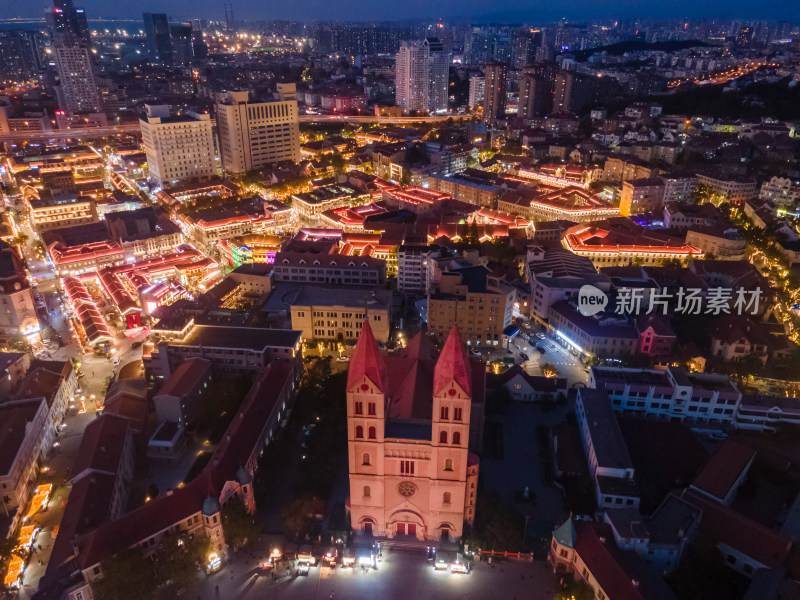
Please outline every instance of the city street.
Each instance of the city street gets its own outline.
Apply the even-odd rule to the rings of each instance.
[[[523,561],[496,562],[493,566],[477,562],[470,574],[452,574],[446,571],[436,571],[426,562],[424,552],[384,551],[378,569],[364,572],[359,569],[337,567],[333,569],[320,566],[312,567],[307,575],[292,577],[293,569],[280,571],[276,582],[270,572],[262,573],[257,568],[257,559],[245,553],[213,575],[205,576],[186,592],[185,597],[191,599],[213,600],[217,598],[242,600],[268,597],[277,600],[322,600],[332,598],[336,600],[407,600],[412,599],[461,600],[465,599],[520,600],[551,600],[557,590],[557,580],[544,561],[527,562]]]

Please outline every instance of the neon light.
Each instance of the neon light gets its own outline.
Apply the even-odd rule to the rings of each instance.
[[[572,346],[580,352],[582,353],[586,353],[584,349],[560,331],[556,329],[556,335]]]

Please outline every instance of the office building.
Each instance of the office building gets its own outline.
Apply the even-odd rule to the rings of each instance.
[[[448,90],[450,54],[437,38],[427,38],[421,41],[403,41],[396,55],[395,71],[396,95],[396,104],[401,107],[404,113],[415,111],[425,113],[443,111],[447,111],[449,94]]]
[[[193,179],[208,179],[216,174],[216,163],[211,118],[209,114],[192,112],[178,116],[171,116],[167,105],[146,105],[146,118],[140,120],[142,135],[151,181],[162,187],[171,186],[181,182]]]
[[[228,92],[224,98],[216,104],[216,114],[220,140],[223,168],[230,173],[242,173],[284,160],[298,162],[301,158],[299,132],[298,108],[293,84],[279,84],[278,100],[270,101],[250,101],[248,92]]]
[[[458,328],[452,327],[438,359],[429,339],[422,332],[413,338],[405,349],[391,355],[382,355],[367,322],[352,355],[348,372],[347,397],[348,444],[351,524],[354,530],[373,535],[390,537],[407,536],[423,540],[447,540],[461,538],[464,522],[473,523],[479,460],[469,449],[475,444],[470,432],[473,421],[482,421],[485,375],[483,363],[472,363],[466,358]]]
[[[148,56],[150,62],[170,67],[173,63],[172,42],[170,32],[170,28],[167,15],[162,13],[144,13],[143,15],[146,38],[146,45]]]
[[[483,118],[484,122],[489,123],[505,119],[505,114],[507,98],[508,78],[508,65],[501,63],[490,63],[485,66],[484,71],[485,86],[484,89]]]

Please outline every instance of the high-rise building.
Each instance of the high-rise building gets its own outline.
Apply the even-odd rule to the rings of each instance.
[[[553,108],[553,113],[563,113],[568,112],[577,113],[589,107],[593,101],[594,95],[595,78],[572,71],[561,70],[556,77],[554,93]]]
[[[209,114],[188,113],[180,116],[171,116],[167,105],[146,105],[146,119],[141,119],[140,123],[151,181],[163,187],[192,179],[206,179],[216,174],[215,151],[211,119]]]
[[[550,82],[547,77],[541,74],[526,70],[520,78],[519,89],[519,98],[518,115],[520,119],[527,120],[544,116],[550,113],[552,106],[552,94]]]
[[[169,66],[173,64],[172,43],[167,15],[162,13],[144,13],[143,15],[148,57],[151,62]]]
[[[473,523],[478,473],[478,456],[469,451],[480,437],[471,435],[471,425],[482,422],[483,403],[475,400],[483,394],[485,371],[482,363],[467,360],[458,329],[453,327],[439,356],[424,331],[410,341],[406,349],[390,356],[381,354],[368,322],[363,327],[350,362],[346,391],[351,519],[353,529],[369,534],[388,537],[407,536],[423,540],[445,540],[461,538],[464,522]]]
[[[85,47],[90,48],[92,44],[87,18],[84,9],[74,7],[72,0],[53,0],[53,8],[46,13],[47,22],[53,44],[70,43],[78,43]]]
[[[278,84],[278,100],[250,102],[248,91],[228,92],[224,98],[216,104],[216,116],[220,139],[223,168],[230,173],[241,173],[285,160],[297,161],[301,160],[300,147],[298,108],[295,96],[294,84]]]
[[[507,97],[508,75],[508,65],[504,63],[496,63],[485,64],[484,72],[485,86],[484,91],[483,118],[484,122],[492,122],[504,119],[505,115]]]
[[[39,51],[39,44],[41,35],[37,32],[18,30],[10,30],[8,31],[0,31],[0,84],[11,85],[34,78],[42,69]]]
[[[203,38],[203,34],[202,27],[196,18],[192,23],[192,46],[193,58],[197,60],[201,60],[208,57],[208,47]]]
[[[94,78],[91,51],[91,39],[85,12],[81,9],[74,8],[71,0],[54,0],[54,6],[47,14],[47,20],[53,42],[52,49],[60,82],[56,89],[59,106],[69,114],[98,112],[101,106],[99,94]]]
[[[189,65],[193,58],[193,51],[192,47],[193,37],[193,33],[191,25],[187,24],[178,24],[170,26],[170,32],[172,47],[172,54],[175,65]]]
[[[483,103],[485,90],[485,78],[480,76],[471,76],[470,81],[468,105],[470,109],[474,109]]]
[[[435,38],[427,38],[421,41],[403,41],[396,55],[395,75],[396,85],[396,104],[402,108],[404,112],[417,111],[425,112],[446,111],[448,103],[448,89],[450,56],[440,41]]]
[[[737,45],[740,47],[745,48],[749,47],[752,43],[754,35],[754,31],[752,27],[746,26],[740,28],[737,37]]]
[[[59,105],[61,109],[70,114],[90,113],[97,112],[101,109],[100,97],[93,73],[90,49],[79,42],[55,44],[52,48],[60,83],[56,90]]]

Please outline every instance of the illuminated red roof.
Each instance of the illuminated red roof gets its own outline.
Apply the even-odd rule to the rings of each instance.
[[[433,393],[435,397],[454,382],[467,394],[471,396],[471,369],[465,355],[465,349],[457,326],[453,325],[434,369],[434,376]]]
[[[386,367],[368,321],[364,321],[362,331],[351,357],[349,365],[347,386],[350,391],[365,378],[372,382],[379,390],[385,391],[387,382]]]
[[[649,253],[680,254],[702,256],[703,252],[698,248],[686,244],[683,240],[658,232],[651,231],[625,218],[598,221],[576,225],[565,232],[564,241],[567,247],[574,252]]]

